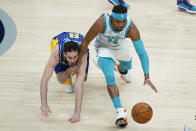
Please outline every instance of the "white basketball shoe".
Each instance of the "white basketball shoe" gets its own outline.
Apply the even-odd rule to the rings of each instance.
[[[130,70],[129,71],[128,69],[126,74],[121,74],[121,72],[119,70],[119,65],[121,65],[117,62],[116,61],[114,70],[118,72],[120,73],[118,74],[120,74],[122,79],[128,83],[130,83],[132,80],[132,78]]]
[[[63,86],[64,91],[67,93],[72,93],[73,91],[72,78],[70,76],[70,78],[66,80]]]
[[[125,109],[123,108],[118,108],[117,111],[117,119],[115,123],[118,127],[123,128],[125,128],[128,124],[127,113]]]

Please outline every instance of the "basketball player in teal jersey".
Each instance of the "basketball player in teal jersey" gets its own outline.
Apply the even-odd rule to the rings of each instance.
[[[52,75],[54,70],[55,70],[58,81],[62,84],[67,80],[71,80],[71,76],[65,71],[72,66],[76,65],[79,68],[75,83],[75,100],[75,110],[73,116],[68,120],[72,123],[78,122],[80,119],[81,106],[83,97],[83,84],[87,77],[89,61],[89,53],[87,48],[87,50],[84,54],[81,61],[82,61],[80,65],[77,65],[76,63],[78,59],[78,53],[80,44],[83,39],[82,35],[78,33],[68,32],[64,32],[60,34],[53,38],[51,45],[50,43],[51,50],[51,54],[45,68],[41,81],[40,85],[41,105],[41,114],[47,117],[49,113],[52,113],[48,105],[47,100],[47,96],[48,82]]]
[[[115,80],[114,69],[118,70],[122,78],[127,82],[131,82],[130,70],[132,67],[132,62],[130,52],[130,44],[126,38],[130,38],[132,40],[137,53],[140,59],[142,67],[144,74],[144,85],[149,85],[155,92],[159,92],[157,90],[151,81],[149,75],[149,61],[148,56],[146,52],[139,32],[132,20],[133,19],[127,18],[127,8],[122,5],[118,5],[113,8],[111,15],[105,13],[99,17],[91,27],[87,33],[80,47],[79,58],[77,64],[81,64],[83,54],[92,40],[96,37],[95,46],[96,51],[98,60],[97,61],[98,64],[105,76],[107,87],[108,92],[112,100],[114,106],[117,112],[117,116],[116,125],[120,127],[125,127],[128,123],[127,118],[127,114],[125,110],[122,106],[119,95],[119,92]],[[77,65],[68,70],[70,74],[75,74],[78,69]],[[115,63],[119,63],[119,66],[115,66]]]

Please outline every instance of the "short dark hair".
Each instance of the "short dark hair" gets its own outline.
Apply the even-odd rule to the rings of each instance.
[[[116,13],[121,14],[127,13],[127,8],[121,4],[119,5],[117,5],[113,7],[112,12]]]
[[[79,51],[79,44],[78,43],[73,41],[70,41],[64,44],[64,50],[63,50],[66,54],[66,52]]]

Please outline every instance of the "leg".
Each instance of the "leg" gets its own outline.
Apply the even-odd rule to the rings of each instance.
[[[63,84],[63,88],[65,92],[70,93],[74,92],[73,91],[72,80],[71,76],[66,75],[65,72],[59,72],[57,75],[56,73],[57,79],[59,82],[59,83]]]
[[[72,84],[72,80],[71,76],[70,76],[65,73],[66,69],[70,68],[68,67],[70,66],[66,65],[60,63],[56,65],[55,70],[57,78],[57,81],[58,79],[59,83],[64,84],[63,88],[65,92],[69,93],[73,92]]]
[[[118,66],[114,69],[120,73],[122,79],[129,83],[133,80],[132,79],[130,71],[129,71],[132,67],[132,60],[128,61],[121,61],[119,60],[120,63],[115,65]]]
[[[117,116],[116,125],[123,128],[124,126],[125,128],[128,123],[127,120],[127,114],[126,114],[124,109],[122,107],[119,95],[119,93],[118,89],[116,85],[114,73],[115,62],[110,58],[99,57],[98,62],[105,76],[105,77],[107,84],[107,89],[110,96],[112,100],[113,104],[117,111]]]
[[[120,66],[119,64],[119,69],[121,73],[125,72],[131,69],[132,69],[132,59],[129,60],[131,61],[123,61],[119,60]]]
[[[69,77],[70,79],[70,77],[65,75],[65,72],[60,72],[56,74],[57,78],[57,80],[58,80],[60,84],[64,84]]]
[[[116,64],[115,70],[119,72],[121,76],[122,79],[129,83],[130,81],[131,83],[132,77],[131,79],[130,69],[132,69],[132,61],[131,52],[130,45],[129,41],[125,40],[121,43],[122,48],[121,46],[121,50],[118,50],[114,51],[114,53],[116,57],[116,58],[119,62],[120,63]]]

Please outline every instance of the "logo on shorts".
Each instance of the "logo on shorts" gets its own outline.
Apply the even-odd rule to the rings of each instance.
[[[0,10],[0,55],[4,54],[13,44],[15,42],[17,34],[17,31],[16,26],[14,22],[8,14],[1,9]]]

